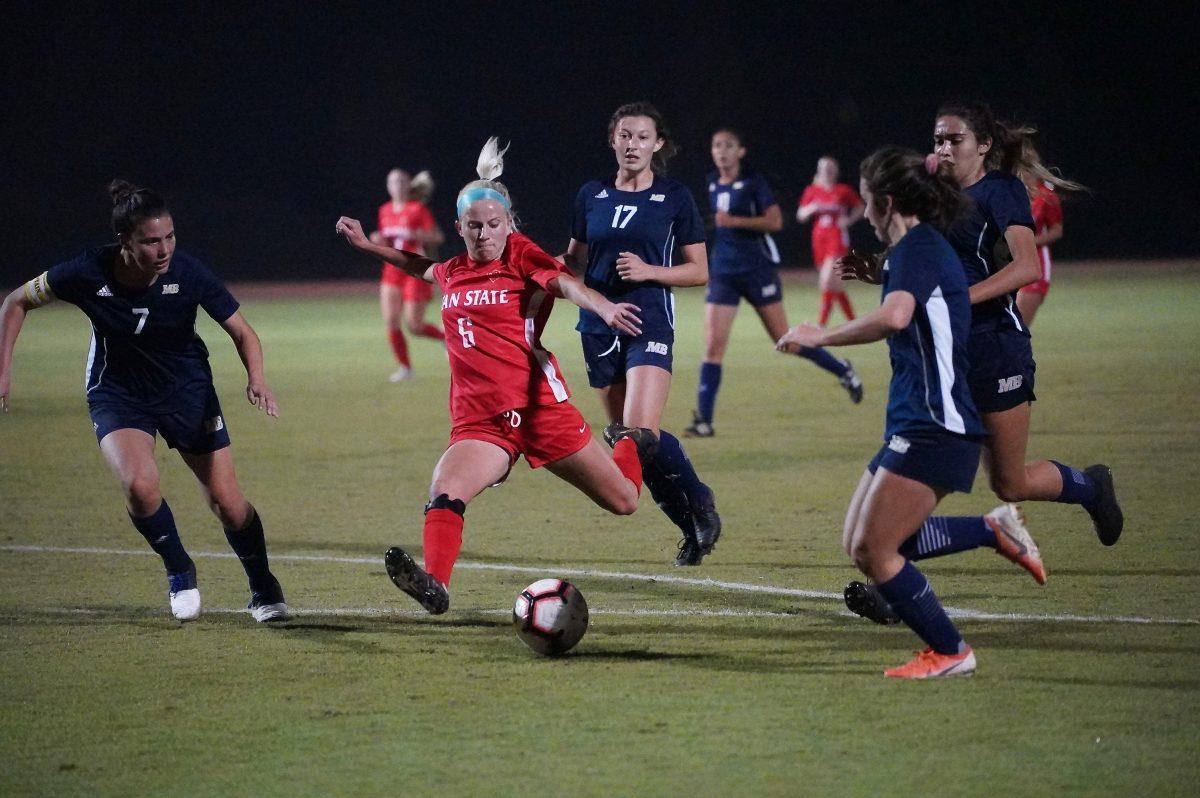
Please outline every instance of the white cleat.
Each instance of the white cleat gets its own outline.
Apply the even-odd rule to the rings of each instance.
[[[412,377],[412,372],[411,368],[400,366],[389,376],[389,381],[393,383],[397,383],[408,380]]]
[[[1047,577],[1047,571],[1043,562],[1037,545],[1025,526],[1023,513],[1018,504],[1006,503],[996,508],[984,516],[985,521],[995,534],[997,542],[997,553],[1027,570],[1039,585],[1045,585]]]
[[[192,588],[169,593],[171,613],[178,621],[190,621],[195,620],[200,616],[201,605],[200,594],[198,588]]]
[[[250,607],[250,613],[256,622],[265,623],[288,620],[292,617],[289,609],[286,603],[282,602],[259,605]]]

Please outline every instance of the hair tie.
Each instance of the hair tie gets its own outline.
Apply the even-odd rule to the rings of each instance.
[[[927,173],[931,175],[936,175],[940,164],[940,159],[937,153],[931,153],[925,156],[924,163]]]

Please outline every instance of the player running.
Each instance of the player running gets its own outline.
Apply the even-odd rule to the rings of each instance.
[[[847,295],[834,275],[834,263],[849,252],[849,228],[863,217],[864,209],[862,201],[850,186],[838,182],[839,164],[831,155],[819,159],[812,183],[802,193],[797,212],[797,220],[802,224],[812,220],[811,243],[815,265],[819,270],[819,286],[821,297],[818,324],[823,327],[827,324],[833,303],[837,302],[846,320],[853,320],[855,317]]]
[[[746,151],[740,134],[726,127],[715,132],[712,139],[712,156],[716,169],[707,176],[709,200],[714,222],[709,251],[710,270],[704,317],[705,353],[701,366],[697,402],[692,425],[684,430],[689,437],[712,437],[715,402],[722,378],[722,362],[740,301],[744,297],[754,308],[773,343],[788,329],[777,267],[780,255],[770,234],[783,228],[782,213],[764,176],[743,163]],[[856,404],[862,399],[862,383],[848,361],[839,359],[820,349],[803,349],[798,353],[836,376]]]
[[[222,524],[228,542],[240,560],[251,585],[250,613],[259,622],[282,620],[289,616],[281,586],[269,569],[261,517],[244,496],[235,476],[229,433],[214,387],[206,346],[195,331],[197,308],[201,308],[229,334],[247,371],[247,400],[273,418],[278,416],[277,401],[264,380],[262,348],[258,337],[239,311],[239,304],[202,262],[177,247],[173,217],[160,194],[116,180],[109,187],[112,198],[112,226],[118,241],[57,265],[7,296],[0,311],[0,405],[8,411],[13,348],[28,312],[60,299],[78,306],[91,321],[93,333],[85,377],[85,395],[101,454],[122,486],[131,522],[166,566],[171,614],[180,621],[196,620],[202,610],[196,568],[181,542],[171,509],[161,493],[155,450],[157,433],[177,452],[199,480],[206,502]]]
[[[860,166],[861,192],[866,204],[866,215],[878,238],[892,247],[882,268],[882,305],[865,316],[828,331],[812,325],[795,326],[778,343],[789,351],[798,346],[841,346],[887,339],[892,367],[883,446],[869,464],[849,503],[842,545],[895,614],[929,646],[911,662],[884,672],[889,677],[915,679],[971,674],[976,668],[975,656],[945,612],[925,577],[912,562],[988,545],[1028,570],[1041,585],[1046,575],[1037,548],[1012,505],[1004,505],[983,517],[929,517],[938,503],[948,492],[970,492],[980,458],[980,441],[985,432],[966,383],[971,312],[967,283],[957,255],[942,234],[963,210],[964,201],[951,178],[938,175],[936,159],[898,148],[885,148],[869,156]]]
[[[378,208],[378,229],[370,236],[374,243],[423,255],[444,242],[444,237],[426,204],[433,191],[433,182],[427,171],[411,178],[404,170],[394,169],[387,176],[387,188],[390,199]],[[414,335],[442,341],[441,329],[424,321],[426,308],[432,297],[432,288],[429,283],[409,275],[386,261],[382,266],[380,286],[380,306],[392,350],[397,362],[397,368],[389,377],[390,381],[399,382],[409,378],[412,372],[403,327]]]
[[[485,488],[503,483],[521,454],[533,469],[542,467],[578,488],[605,510],[625,516],[636,509],[642,478],[639,457],[646,456],[656,443],[650,431],[612,425],[604,434],[614,442],[612,457],[592,436],[589,426],[570,401],[567,387],[554,356],[541,346],[540,337],[556,297],[561,297],[593,313],[621,334],[639,334],[638,308],[628,303],[612,303],[564,271],[561,264],[516,230],[508,189],[497,180],[503,172],[503,153],[494,137],[483,148],[476,168],[481,179],[467,184],[458,194],[456,228],[468,251],[440,264],[414,252],[401,251],[368,241],[358,221],[342,216],[335,228],[355,248],[389,262],[408,274],[438,284],[442,291],[442,318],[450,364],[450,408],[452,424],[449,445],[434,469],[423,529],[424,570],[402,548],[392,547],[385,555],[386,570],[394,583],[434,615],[448,610],[451,573],[461,547],[465,508]]]
[[[636,333],[612,330],[606,320],[584,307],[576,328],[580,332],[590,385],[595,388],[612,423],[651,429],[660,441],[655,454],[644,466],[644,480],[657,504],[683,534],[675,565],[697,566],[716,544],[722,527],[711,489],[700,480],[677,438],[661,428],[661,415],[670,389],[675,316],[672,288],[705,285],[708,275],[704,228],[696,203],[686,186],[661,174],[676,148],[659,112],[647,102],[621,105],[608,121],[608,143],[614,152],[619,170],[614,177],[587,182],[576,195],[571,238],[563,260],[576,273],[585,273],[585,283],[612,301],[635,303],[640,309],[641,326]],[[683,255],[679,263],[674,260],[677,247]]]
[[[1061,202],[1053,184],[1043,180],[1035,173],[1025,168],[1019,168],[1018,173],[1030,196],[1035,238],[1041,270],[1041,278],[1022,287],[1017,294],[1017,307],[1027,327],[1031,327],[1037,312],[1047,296],[1051,281],[1052,266],[1050,245],[1060,240],[1063,235],[1063,216]]]

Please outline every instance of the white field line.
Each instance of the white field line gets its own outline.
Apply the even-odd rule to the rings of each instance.
[[[461,561],[454,567],[462,569],[638,581],[813,599],[841,601],[841,593],[784,587],[762,584],[650,574],[545,566],[534,567],[503,563],[481,563]],[[1200,619],[1134,616],[1020,613],[1000,613],[961,608],[945,607],[950,617],[977,620],[1078,623],[1110,623],[1154,625],[1200,625]],[[743,610],[697,610],[687,609],[665,610],[596,610],[596,614],[673,617],[678,616],[727,617],[791,617],[800,613]],[[154,556],[153,551],[79,547],[55,547],[24,545],[0,545],[0,551],[32,553],[96,554],[126,556]],[[381,566],[381,558],[351,557],[271,553],[271,559],[281,561],[338,563]],[[425,613],[367,607],[294,610],[297,614],[362,616],[373,615],[421,615]],[[193,558],[235,559],[232,552],[192,552]],[[210,612],[241,612],[245,610],[204,610]]]

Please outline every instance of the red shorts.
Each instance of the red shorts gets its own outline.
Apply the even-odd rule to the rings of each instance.
[[[814,265],[819,268],[830,258],[835,259],[844,255],[848,254],[849,250],[845,235],[840,227],[817,227],[812,230],[812,245],[814,261]]]
[[[1052,265],[1050,254],[1049,247],[1044,246],[1038,248],[1039,252],[1039,260],[1042,270],[1042,278],[1021,288],[1020,291],[1030,293],[1038,294],[1045,296],[1048,292],[1050,286]]]
[[[515,464],[520,455],[524,455],[531,468],[538,468],[569,456],[583,449],[592,440],[591,429],[578,410],[567,400],[556,404],[521,408],[489,418],[465,423],[452,428],[448,446],[463,440],[475,440],[488,442],[497,445],[508,453],[511,464]]]
[[[384,263],[381,275],[381,284],[396,286],[402,290],[402,297],[403,301],[426,302],[431,300],[433,293],[432,284],[424,280],[410,275],[390,263]]]

